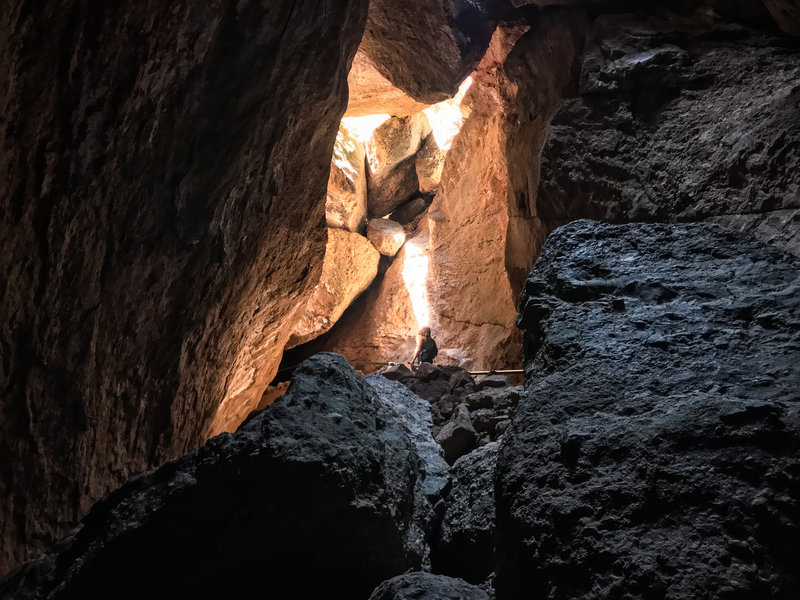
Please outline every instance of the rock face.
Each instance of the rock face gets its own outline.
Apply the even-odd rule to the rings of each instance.
[[[460,458],[453,467],[453,484],[447,499],[447,508],[442,522],[439,542],[432,556],[434,570],[478,584],[486,580],[494,569],[495,504],[494,499],[494,479],[498,442],[493,442]]]
[[[370,600],[490,600],[489,595],[482,589],[458,579],[429,573],[417,572],[399,576],[385,582],[378,586],[370,597]]]
[[[719,224],[732,229],[748,233],[761,241],[772,244],[795,256],[800,257],[800,209],[780,210],[757,214],[728,215],[709,219],[710,222]]]
[[[337,229],[328,229],[328,239],[321,277],[311,296],[304,311],[285,347],[291,348],[315,338],[330,330],[353,300],[366,290],[377,275],[380,254],[369,240],[359,234]]]
[[[800,123],[800,92],[796,83],[800,74],[800,51],[783,40],[756,34],[735,25],[716,27],[694,21],[640,22],[618,17],[597,20],[596,45],[584,56],[579,95],[563,103],[551,126],[542,159],[542,181],[536,202],[538,214],[550,229],[581,216],[617,222],[695,220],[713,216],[800,208]]]
[[[574,598],[791,598],[799,595],[800,523],[800,344],[800,260],[736,233],[710,225],[605,225],[581,220],[552,233],[521,298],[520,325],[525,331],[528,378],[524,399],[501,445],[497,463],[498,599],[527,597]]]
[[[336,128],[347,104],[346,76],[364,26],[366,0],[346,0],[330,12],[324,3],[248,0],[239,3],[126,0],[90,10],[84,3],[66,0],[55,11],[28,0],[11,2],[0,27],[0,115],[0,235],[2,239],[0,313],[0,477],[0,571],[4,571],[73,525],[95,500],[132,474],[198,445],[210,434],[236,426],[257,402],[277,366],[285,342],[320,273],[324,241],[324,198]]]
[[[388,114],[394,116],[407,116],[424,110],[429,104],[416,101],[394,85],[377,70],[372,62],[363,52],[359,51],[355,56],[352,67],[348,76],[349,100],[345,116],[350,117],[366,116],[377,114]]]
[[[797,0],[763,0],[767,8],[779,26],[785,32],[795,36],[800,36],[800,2]]]
[[[328,227],[348,230],[354,232],[362,232],[366,224],[367,203],[366,147],[344,125],[340,125],[334,148],[327,191],[326,210],[326,219]]]
[[[387,256],[395,256],[402,246],[405,241],[405,232],[402,226],[398,223],[389,219],[378,218],[369,220],[367,227],[367,237],[380,254]]]
[[[410,3],[398,3],[392,0],[372,0],[369,5],[369,16],[361,48],[381,74],[416,100],[430,104],[452,97],[461,83],[477,65],[489,44],[501,4],[498,0],[479,0],[467,2],[451,2],[443,0],[421,0]]]
[[[255,597],[268,579],[271,598],[365,598],[382,580],[420,565],[425,546],[417,512],[426,502],[417,479],[417,454],[406,428],[372,388],[338,355],[318,355],[301,366],[295,373],[289,392],[235,434],[218,436],[197,451],[130,482],[94,507],[77,532],[51,552],[30,564],[0,586],[0,596],[18,598]]]

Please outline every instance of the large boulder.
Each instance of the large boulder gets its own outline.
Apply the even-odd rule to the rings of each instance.
[[[492,442],[458,459],[453,467],[453,484],[446,501],[446,509],[440,531],[440,538],[432,555],[433,567],[438,572],[477,584],[484,582],[495,569],[494,554],[495,519],[494,480],[498,442]]]
[[[367,154],[370,172],[370,176],[377,179],[381,177],[406,159],[417,154],[424,142],[431,132],[431,126],[425,113],[421,112],[407,117],[396,117],[388,119],[374,130],[367,146]]]
[[[366,147],[345,125],[340,125],[333,151],[325,208],[328,227],[344,229],[354,232],[362,232],[366,223],[367,203]]]
[[[497,598],[599,598],[791,598],[800,596],[800,546],[800,397],[800,260],[742,235],[712,225],[609,225],[579,220],[552,233],[521,297],[519,325],[525,330],[528,383],[513,423],[500,445],[496,479],[498,549]]]
[[[379,72],[396,86],[418,101],[430,104],[441,101],[453,96],[461,83],[477,65],[487,48],[502,4],[499,0],[474,0],[467,2],[454,2],[447,0],[419,0],[412,3],[399,3],[393,0],[370,0],[368,21],[360,49],[370,58]]]
[[[283,347],[320,274],[324,249],[325,192],[336,131],[347,102],[346,77],[366,20],[367,0],[345,0],[328,12],[316,4],[281,0],[203,1],[122,0],[91,5],[73,0],[53,4],[18,0],[5,3],[0,28],[0,239],[0,464],[0,573],[70,529],[95,501],[132,475],[199,445],[211,434],[236,428],[260,398],[277,369]]]
[[[307,342],[329,331],[354,300],[367,289],[377,275],[380,253],[368,239],[358,234],[338,229],[328,229],[328,238],[321,277],[310,298],[303,313],[286,345],[287,349]]]
[[[380,114],[388,114],[392,116],[405,116],[417,113],[425,109],[430,104],[416,101],[402,90],[398,88],[382,75],[375,67],[371,59],[364,52],[358,51],[355,57],[348,77],[349,99],[345,117],[356,117]]]
[[[395,256],[405,242],[406,235],[402,225],[389,219],[377,218],[368,220],[367,229],[367,238],[377,250],[380,254],[391,257]]]
[[[288,393],[234,434],[217,436],[200,449],[132,481],[95,506],[77,531],[48,554],[29,564],[0,585],[0,595],[7,598],[207,598],[268,596],[278,598],[365,598],[384,579],[419,566],[426,551],[418,507],[426,504],[418,477],[417,447],[395,405],[384,404],[376,390],[352,369],[341,356],[321,354],[309,360],[296,370]]]
[[[384,582],[374,590],[369,600],[490,600],[490,596],[482,589],[455,578],[423,572],[416,572],[402,575]]]
[[[589,217],[615,222],[696,220],[719,215],[757,213],[800,207],[800,121],[798,79],[800,75],[800,50],[793,41],[757,33],[735,25],[715,26],[701,20],[638,20],[628,17],[604,17],[595,22],[595,43],[582,59],[580,86],[576,97],[565,100],[551,124],[541,160],[542,177],[536,201],[537,213],[549,230],[576,218]]]

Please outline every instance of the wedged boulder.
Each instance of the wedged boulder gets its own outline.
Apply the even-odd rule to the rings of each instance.
[[[416,155],[431,132],[431,127],[426,114],[421,112],[410,116],[390,118],[375,129],[367,145],[367,155],[371,177],[379,179],[406,159]]]
[[[395,256],[405,242],[405,232],[402,225],[389,219],[378,218],[369,220],[367,226],[367,238],[380,254],[387,256]]]
[[[328,238],[321,277],[311,296],[303,313],[286,345],[287,349],[303,344],[329,331],[354,300],[367,289],[377,275],[380,253],[368,239],[356,233],[338,229],[328,229]]]
[[[318,354],[296,369],[289,392],[235,433],[215,437],[198,450],[131,481],[96,505],[75,533],[0,585],[0,595],[6,598],[208,598],[261,596],[267,585],[270,598],[365,598],[384,579],[420,566],[425,549],[424,531],[417,519],[417,508],[427,503],[419,485],[417,448],[406,430],[407,415],[399,419],[396,404],[386,405],[372,386],[356,373],[340,355]]]
[[[414,156],[410,156],[392,168],[387,170],[379,177],[368,176],[368,187],[367,210],[369,218],[376,218],[385,217],[419,193],[419,184]]]
[[[451,489],[446,501],[446,510],[441,526],[439,541],[432,554],[432,563],[435,571],[476,584],[484,582],[495,569],[494,556],[495,515],[494,480],[498,443],[494,442],[473,451],[457,460],[452,469],[453,480]]]
[[[364,144],[353,135],[344,125],[340,125],[333,151],[330,176],[328,182],[326,205],[325,204],[327,227],[344,229],[354,232],[362,232],[366,223],[367,203],[366,149]]]
[[[426,497],[434,504],[448,488],[450,483],[450,469],[443,457],[443,451],[431,435],[432,423],[430,403],[410,392],[408,388],[400,383],[387,379],[384,374],[371,374],[366,377],[366,381],[371,385],[394,416],[406,429],[415,447],[419,462],[418,480]]]
[[[14,0],[4,3],[0,31],[0,148],[0,288],[0,459],[4,489],[0,494],[0,573],[62,536],[101,497],[133,475],[197,447],[211,435],[236,428],[255,406],[277,369],[285,342],[320,275],[324,248],[325,193],[336,132],[347,102],[346,77],[366,20],[367,0],[345,0],[327,12],[319,3],[284,0],[202,1],[124,0],[90,5],[71,0],[54,4]]]
[[[512,425],[500,445],[496,480],[498,560],[497,599],[528,597],[580,597],[588,600],[613,597],[706,598],[792,598],[800,595],[800,546],[800,397],[800,260],[743,235],[713,225],[609,225],[581,220],[553,232],[521,296],[520,326],[525,330],[527,384]],[[615,299],[624,299],[625,311],[613,310]]]
[[[468,408],[465,404],[461,404],[456,409],[449,421],[445,423],[436,436],[436,441],[443,447],[444,457],[448,464],[452,465],[457,459],[475,448],[477,436],[473,426]]]
[[[429,203],[425,197],[419,196],[405,203],[392,212],[389,219],[402,225],[408,224],[427,209]]]
[[[369,7],[369,16],[360,48],[372,61],[377,70],[396,86],[418,101],[432,104],[454,96],[461,82],[472,72],[488,47],[502,4],[499,0],[479,0],[467,2],[448,2],[441,0],[421,0],[411,3],[399,3],[392,0],[371,0]]]
[[[359,50],[355,56],[352,66],[348,76],[349,100],[345,117],[355,117],[379,114],[388,114],[392,116],[405,116],[417,113],[428,107],[430,103],[423,103],[415,100],[384,77],[375,67],[371,59]]]
[[[420,192],[425,193],[437,193],[442,175],[446,155],[446,151],[439,148],[435,136],[429,135],[425,140],[416,157],[415,167],[416,169]]]
[[[490,600],[490,596],[482,589],[455,578],[423,572],[416,572],[402,575],[384,582],[374,590],[369,600]]]
[[[729,24],[717,27],[699,20],[638,20],[628,17],[604,17],[595,22],[594,43],[582,59],[580,88],[576,97],[564,101],[551,124],[541,160],[541,177],[536,204],[538,214],[549,230],[577,218],[586,217],[616,222],[697,220],[720,215],[756,213],[800,207],[800,113],[797,109],[800,96],[796,83],[800,75],[800,50],[793,41]]]

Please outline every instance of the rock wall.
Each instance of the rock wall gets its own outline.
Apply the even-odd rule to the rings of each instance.
[[[520,326],[525,330],[527,385],[513,422],[500,445],[496,477],[498,565],[496,581],[498,599],[533,597],[568,598],[793,598],[800,592],[798,536],[800,519],[800,343],[800,260],[736,233],[711,225],[609,225],[579,220],[552,233],[521,297]]]
[[[255,404],[271,378],[298,313],[319,277],[324,241],[324,200],[333,143],[347,100],[346,79],[366,18],[366,0],[307,2],[248,0],[242,2],[128,1],[100,5],[64,0],[55,8],[27,0],[9,4],[0,23],[0,115],[0,241],[0,355],[0,573],[71,527],[93,502],[132,474],[200,444],[208,435],[237,425]]]

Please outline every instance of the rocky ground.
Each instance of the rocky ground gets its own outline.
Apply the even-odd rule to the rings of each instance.
[[[288,392],[233,433],[219,435],[198,450],[133,480],[94,506],[78,528],[50,551],[0,582],[0,596],[11,599],[229,597],[413,599],[660,598],[667,600],[756,598],[788,600],[800,594],[798,539],[800,518],[800,261],[742,234],[709,225],[608,225],[582,220],[555,232],[524,289],[519,322],[525,334],[528,381],[523,389],[496,375],[477,380],[459,368],[422,365],[414,373],[401,366],[362,378],[337,354],[318,354],[296,370]]]

